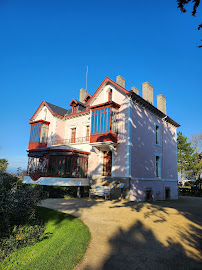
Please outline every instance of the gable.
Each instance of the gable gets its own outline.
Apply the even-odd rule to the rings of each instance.
[[[64,115],[69,113],[69,110],[63,108],[55,105],[48,102],[42,101],[42,102],[39,106],[35,113],[34,114],[31,118],[30,121],[36,120],[36,118],[40,113],[42,109],[43,111],[44,106],[46,107],[49,112],[53,115],[55,115],[55,114],[60,116],[64,116]]]
[[[115,82],[110,79],[111,78],[106,77],[105,79],[98,88],[90,99],[86,104],[86,106],[90,106],[100,104],[98,103],[103,103],[108,101],[108,97],[106,93],[106,91],[108,91],[110,90],[110,86],[114,91],[114,98],[117,100],[113,100],[113,101],[117,103],[118,99],[119,99],[117,94],[116,93],[118,92],[125,96],[126,95],[130,93],[131,92],[127,90]],[[113,92],[112,94],[112,99],[113,99]]]
[[[43,101],[38,108],[30,120],[30,121],[45,120],[50,119],[51,115],[52,117],[52,112],[49,107],[48,107],[44,101]]]

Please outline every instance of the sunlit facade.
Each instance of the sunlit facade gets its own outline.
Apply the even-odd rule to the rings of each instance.
[[[143,98],[139,96],[137,88],[133,87],[129,90],[125,90],[125,80],[118,75],[116,83],[107,77],[92,96],[84,89],[80,90],[80,100],[73,99],[69,104],[70,109],[65,109],[44,101],[40,105],[30,120],[30,135],[28,149],[28,174],[25,178],[25,183],[37,183],[43,185],[77,186],[110,185],[112,192],[117,193],[120,184],[124,184],[125,197],[131,200],[141,200],[156,199],[177,198],[177,170],[176,147],[176,129],[179,125],[165,114],[165,98],[161,95],[162,104],[158,103],[157,95],[157,108],[153,106],[153,87],[147,82],[143,84]]]

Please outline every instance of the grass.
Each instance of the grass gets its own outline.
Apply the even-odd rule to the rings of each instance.
[[[26,269],[27,270],[37,269],[38,270],[52,270],[56,269],[63,270],[61,269],[69,270],[74,268],[82,258],[85,253],[87,247],[90,239],[90,233],[88,227],[80,220],[70,215],[46,208],[42,207],[38,207],[37,211],[37,215],[44,221],[46,225],[46,229],[44,235],[40,239],[38,243],[23,248],[13,253],[3,261],[0,269],[5,270],[13,269],[18,270],[18,269],[22,270]]]

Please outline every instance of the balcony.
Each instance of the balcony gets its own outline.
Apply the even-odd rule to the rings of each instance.
[[[84,136],[86,137],[81,137],[68,139],[56,140],[52,141],[52,145],[63,145],[76,144],[85,143],[89,143],[90,141],[90,136]]]
[[[34,149],[46,147],[47,145],[48,131],[50,122],[49,122],[42,120],[38,120],[40,121],[36,121],[30,122],[31,128],[29,142],[28,149]]]
[[[120,106],[120,105],[112,101],[109,101],[109,102],[91,107],[92,112],[91,133],[90,139],[90,143],[103,142],[112,142],[117,143],[118,129],[118,110]]]

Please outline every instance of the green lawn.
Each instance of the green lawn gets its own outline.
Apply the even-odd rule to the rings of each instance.
[[[18,269],[24,269],[29,270],[33,269],[42,270],[55,270],[53,269],[63,270],[61,269],[69,270],[74,268],[82,258],[85,253],[87,247],[90,239],[90,233],[88,227],[80,220],[69,215],[53,210],[42,207],[38,207],[37,212],[41,219],[43,219],[46,225],[46,229],[44,234],[41,238],[41,241],[33,245],[28,246],[17,251],[13,253],[7,258],[3,262],[0,268],[6,270],[13,269],[17,270]]]

